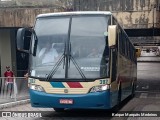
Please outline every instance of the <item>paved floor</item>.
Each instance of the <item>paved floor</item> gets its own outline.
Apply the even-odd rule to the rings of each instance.
[[[138,58],[137,59],[138,62],[160,62],[160,56],[155,56],[157,55],[153,52],[147,53],[143,51],[141,52],[141,56]]]
[[[31,107],[31,104],[29,103],[27,104],[25,104],[13,107],[2,109],[0,110],[3,111],[55,111],[51,108],[37,108]]]

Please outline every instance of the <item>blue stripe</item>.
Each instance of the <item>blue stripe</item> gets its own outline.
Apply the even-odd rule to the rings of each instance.
[[[53,86],[51,87],[58,88],[65,88],[65,86],[61,83],[63,82],[51,82],[49,83]]]

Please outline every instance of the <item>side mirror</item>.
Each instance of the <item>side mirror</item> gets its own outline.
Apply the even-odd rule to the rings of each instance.
[[[20,28],[19,30],[18,28],[17,35],[17,49],[24,52],[28,52],[30,47],[30,43],[31,37],[32,32],[28,29],[26,28]]]
[[[117,35],[117,26],[115,25],[109,25],[108,28],[108,43],[109,47],[114,46],[116,43],[116,41],[117,37],[116,39]]]

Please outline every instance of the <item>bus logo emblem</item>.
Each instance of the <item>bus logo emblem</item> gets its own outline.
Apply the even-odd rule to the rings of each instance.
[[[68,93],[68,89],[64,89],[64,93]]]

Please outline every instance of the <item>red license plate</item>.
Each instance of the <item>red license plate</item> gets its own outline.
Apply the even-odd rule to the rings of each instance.
[[[60,99],[59,103],[60,101],[60,104],[73,104],[73,100],[71,99]]]

